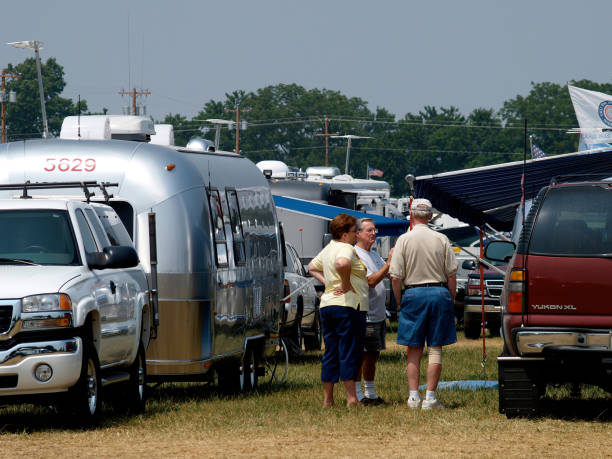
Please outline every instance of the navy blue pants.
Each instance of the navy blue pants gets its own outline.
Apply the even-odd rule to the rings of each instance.
[[[342,306],[327,306],[320,309],[321,324],[325,346],[325,352],[322,360],[321,381],[335,383],[339,380],[343,381],[356,379],[361,364],[363,352],[363,338],[365,327],[365,314],[350,307]]]

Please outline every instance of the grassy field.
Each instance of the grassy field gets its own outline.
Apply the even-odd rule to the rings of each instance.
[[[593,388],[585,389],[580,399],[571,399],[567,388],[550,389],[545,398],[542,416],[536,419],[508,419],[498,414],[497,390],[462,391],[458,390],[439,391],[439,397],[447,407],[445,411],[425,412],[409,410],[406,405],[407,391],[404,349],[394,344],[395,334],[388,334],[388,347],[378,364],[377,391],[389,402],[383,406],[346,408],[343,387],[336,386],[336,407],[323,410],[320,380],[320,353],[309,353],[292,363],[286,384],[280,386],[262,385],[257,393],[232,396],[221,395],[215,389],[204,384],[165,384],[152,391],[146,415],[130,417],[106,407],[100,428],[88,430],[67,427],[52,409],[27,406],[0,409],[0,449],[5,456],[48,457],[124,456],[129,457],[253,456],[268,457],[340,456],[345,457],[512,456],[568,457],[573,456],[601,457],[612,455],[612,399],[607,393]],[[442,380],[481,379],[495,380],[497,373],[495,358],[500,352],[502,344],[499,338],[487,339],[488,362],[482,372],[482,342],[461,339],[457,344],[445,348]]]

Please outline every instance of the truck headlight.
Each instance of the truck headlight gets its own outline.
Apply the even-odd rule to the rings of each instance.
[[[70,297],[65,294],[44,294],[40,295],[35,295],[26,297],[22,299],[22,312],[27,313],[45,312],[54,311],[71,311],[72,309]]]

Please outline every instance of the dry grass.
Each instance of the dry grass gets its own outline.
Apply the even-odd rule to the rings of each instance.
[[[153,391],[146,416],[131,418],[107,408],[99,429],[85,430],[67,428],[52,410],[27,406],[13,407],[0,410],[0,450],[13,456],[46,457],[53,455],[63,457],[144,457],[245,456],[268,457],[338,456],[342,457],[395,456],[427,457],[432,456],[458,457],[527,456],[559,457],[580,456],[607,456],[612,451],[611,400],[607,393],[594,389],[585,390],[581,400],[566,399],[567,392],[564,388],[548,392],[541,418],[508,420],[497,412],[497,391],[440,391],[439,395],[448,408],[442,412],[410,411],[404,403],[407,395],[403,349],[393,344],[394,335],[389,335],[389,346],[381,358],[377,380],[377,390],[388,402],[385,406],[344,408],[344,389],[337,387],[337,407],[321,409],[322,395],[319,380],[320,354],[309,354],[292,364],[287,384],[281,387],[262,386],[256,394],[225,397],[206,385],[190,384],[166,384]],[[443,380],[482,379],[481,341],[462,341],[445,349]],[[489,359],[485,376],[489,379],[496,379],[495,357],[501,349],[501,339],[487,339]]]

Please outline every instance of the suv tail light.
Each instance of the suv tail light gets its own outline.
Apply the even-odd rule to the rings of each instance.
[[[288,280],[284,280],[284,287],[283,298],[287,298],[284,301],[284,303],[290,303],[290,289],[289,282]]]
[[[510,274],[507,307],[509,313],[521,313],[523,310],[523,298],[525,290],[526,276],[526,270],[522,269],[513,269]]]

